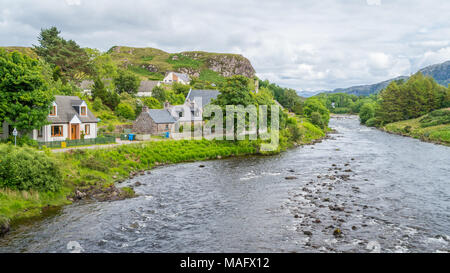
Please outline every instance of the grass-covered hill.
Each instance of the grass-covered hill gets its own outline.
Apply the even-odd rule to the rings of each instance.
[[[450,107],[445,109],[437,110],[418,118],[387,124],[383,129],[389,132],[409,136],[423,140],[443,144],[450,145]]]
[[[0,46],[0,49],[4,49],[9,52],[17,51],[22,53],[28,56],[33,58],[37,58],[37,54],[35,53],[31,47],[27,47],[13,46],[8,46],[6,47]]]
[[[124,67],[138,75],[144,77],[159,80],[163,78],[166,72],[171,71],[186,73],[191,76],[198,77],[202,80],[206,80],[214,82],[217,77],[226,77],[236,75],[242,75],[250,78],[254,76],[255,71],[249,60],[241,55],[235,54],[212,53],[200,51],[189,51],[177,53],[170,53],[154,48],[138,48],[122,46],[114,46],[107,52],[111,57],[119,66]]]

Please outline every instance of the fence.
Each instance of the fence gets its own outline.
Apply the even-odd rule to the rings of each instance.
[[[66,147],[80,146],[85,145],[89,145],[104,144],[115,143],[116,141],[114,136],[104,136],[95,138],[88,139],[84,139],[70,140],[62,141],[42,142],[38,142],[38,146],[40,150],[43,146],[45,146],[49,148],[59,148],[63,147],[62,143],[64,142],[66,145]]]

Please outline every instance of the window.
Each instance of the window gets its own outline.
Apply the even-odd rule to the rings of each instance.
[[[41,127],[38,131],[38,137],[43,137],[43,127]]]
[[[179,119],[180,118],[183,116],[183,112],[178,112]]]
[[[90,135],[90,126],[91,125],[87,124],[85,126],[85,135]]]
[[[59,125],[57,126],[53,126],[51,127],[52,137],[59,137],[63,136],[63,126]]]
[[[56,105],[54,105],[51,107],[50,116],[56,116]]]
[[[82,106],[80,112],[81,110],[81,115],[86,115],[87,113],[86,107],[84,106]]]
[[[167,123],[165,126],[165,130],[168,130],[169,129],[169,125]]]

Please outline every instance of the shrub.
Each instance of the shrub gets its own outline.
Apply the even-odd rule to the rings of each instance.
[[[375,116],[375,109],[373,104],[371,103],[365,103],[360,109],[359,115],[361,123],[364,124]]]
[[[324,128],[324,119],[323,121],[322,117],[319,112],[312,112],[310,117],[311,123],[319,127],[320,128]]]
[[[377,127],[379,123],[377,119],[376,118],[372,118],[368,120],[367,120],[365,124],[366,126],[371,127]]]
[[[131,120],[135,118],[135,113],[133,108],[129,104],[121,103],[117,106],[116,111],[117,115],[118,115],[126,119]]]
[[[16,190],[30,190],[32,189],[42,191],[57,191],[61,188],[62,176],[59,166],[54,162],[52,158],[45,154],[29,148],[15,147],[11,145],[0,145],[0,189],[5,187]]]

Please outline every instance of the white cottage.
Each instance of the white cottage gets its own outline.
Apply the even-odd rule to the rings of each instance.
[[[30,135],[32,139],[43,142],[71,140],[84,138],[88,139],[97,137],[97,126],[98,120],[88,108],[85,101],[76,96],[55,96],[55,100],[52,105],[51,110],[47,118],[49,125],[44,126],[38,130],[34,129]],[[2,137],[6,138],[11,134],[12,129],[7,123],[3,123],[3,132]]]
[[[165,77],[163,80],[163,83],[167,84],[171,84],[175,82],[187,85],[188,84],[190,83],[190,79],[188,75],[184,73],[169,72]]]

